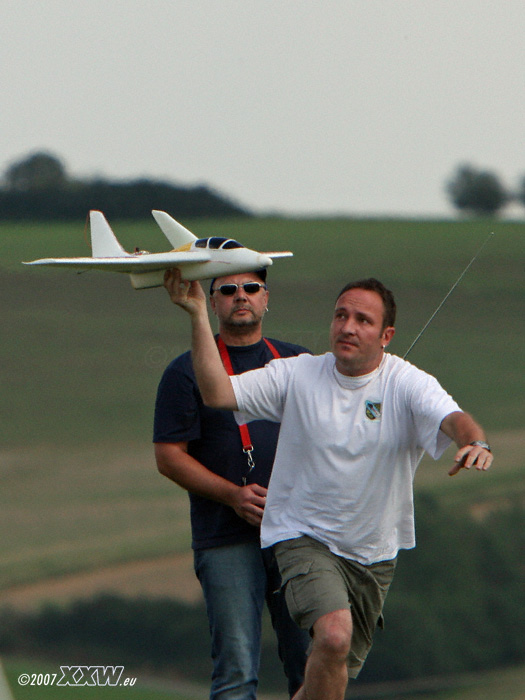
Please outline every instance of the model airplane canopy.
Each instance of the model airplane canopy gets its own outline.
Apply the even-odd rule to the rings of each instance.
[[[249,249],[234,240],[222,237],[198,238],[165,212],[155,210],[151,213],[174,249],[164,253],[150,253],[140,250],[130,253],[123,249],[101,211],[91,210],[90,215],[90,228],[93,257],[59,258],[49,258],[32,261],[23,264],[60,267],[64,266],[83,271],[95,269],[129,274],[134,288],[139,289],[162,286],[165,270],[176,267],[181,270],[182,278],[189,281],[219,277],[254,271],[272,265],[272,259],[293,256],[290,251],[262,253]]]

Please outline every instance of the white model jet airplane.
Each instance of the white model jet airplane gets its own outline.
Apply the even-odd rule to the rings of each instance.
[[[23,264],[63,267],[64,266],[83,271],[95,269],[129,274],[134,289],[150,288],[162,286],[165,270],[176,267],[181,270],[182,278],[189,281],[213,278],[257,270],[272,265],[272,259],[293,256],[290,251],[261,253],[247,248],[232,239],[222,237],[198,238],[165,212],[153,210],[152,214],[163,232],[174,247],[173,251],[162,253],[150,253],[140,250],[130,253],[123,249],[101,211],[91,210],[90,215],[90,226],[93,257],[59,258],[44,258]]]

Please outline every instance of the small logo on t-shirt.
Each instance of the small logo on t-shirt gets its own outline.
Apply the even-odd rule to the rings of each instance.
[[[365,409],[366,417],[371,420],[380,420],[381,416],[381,406],[382,406],[381,402],[376,401],[366,400],[365,403]]]

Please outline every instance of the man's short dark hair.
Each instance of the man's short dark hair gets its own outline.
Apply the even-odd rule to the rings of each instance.
[[[337,297],[336,302],[341,295],[353,289],[362,289],[375,292],[380,296],[383,302],[384,309],[383,320],[383,330],[387,327],[395,325],[396,315],[396,304],[394,298],[393,293],[388,289],[378,280],[374,278],[367,278],[348,283],[340,292]]]
[[[266,283],[267,273],[267,268],[261,268],[261,269],[253,271],[261,280],[264,283]],[[213,278],[211,281],[210,288],[210,297],[213,293],[213,288],[217,278]]]

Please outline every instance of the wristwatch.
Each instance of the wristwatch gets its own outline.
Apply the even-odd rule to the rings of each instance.
[[[491,448],[489,444],[483,441],[479,441],[477,440],[470,443],[469,444],[473,446],[479,446],[488,451],[491,452]]]

